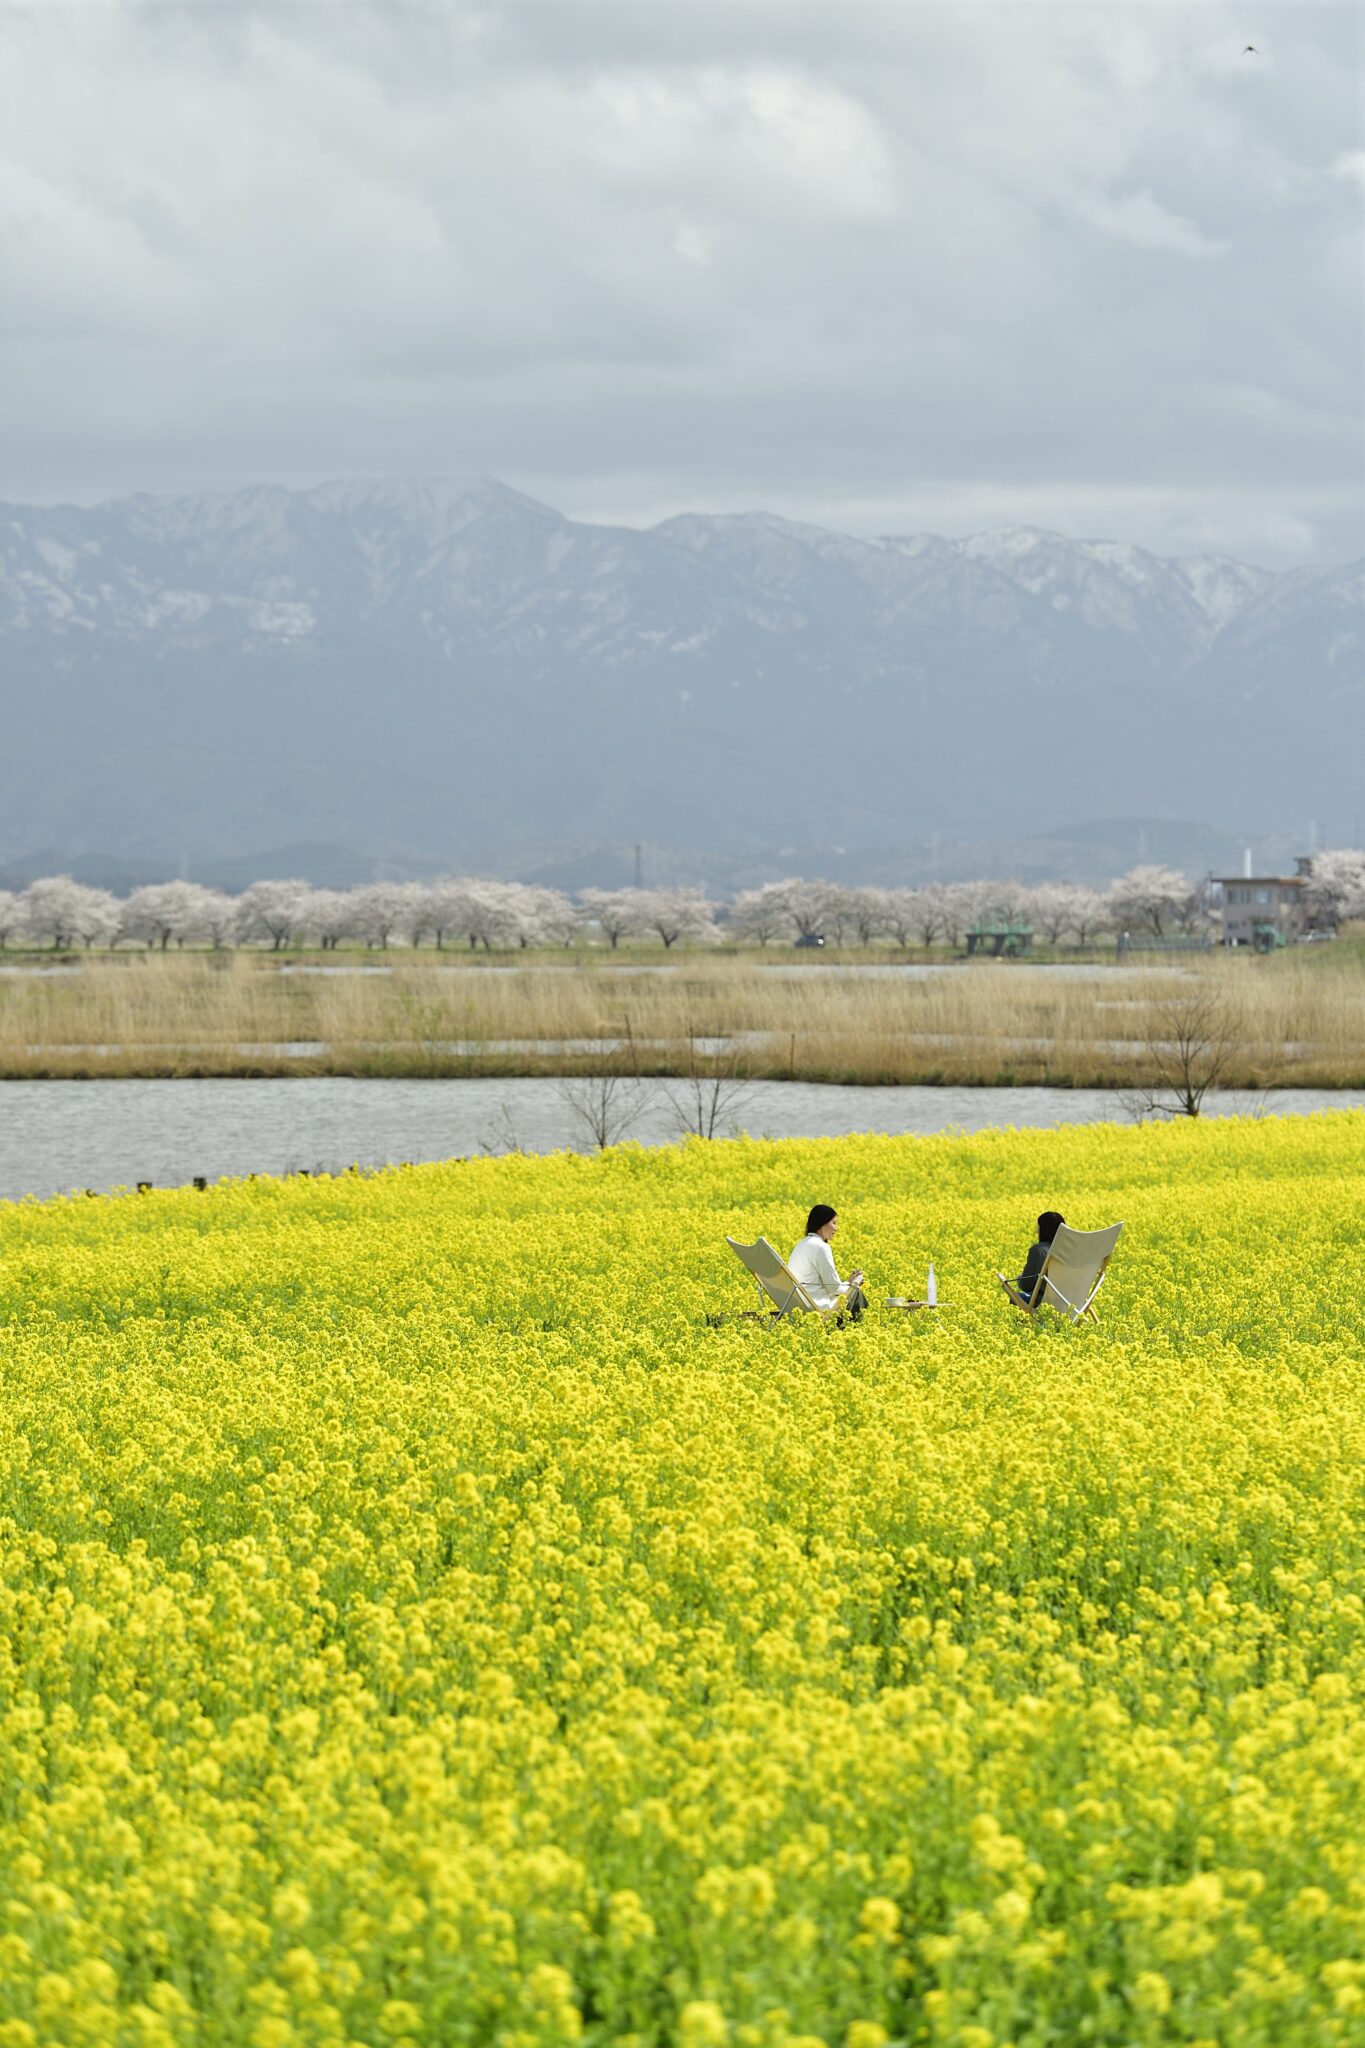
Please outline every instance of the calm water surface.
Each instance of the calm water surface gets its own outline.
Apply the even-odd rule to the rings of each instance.
[[[0,1198],[135,1185],[140,1179],[162,1187],[255,1172],[332,1171],[519,1149],[542,1152],[589,1143],[560,1083],[543,1078],[379,1079],[323,1078],[0,1082]],[[751,1087],[723,1123],[726,1134],[742,1129],[756,1136],[836,1136],[859,1132],[920,1134],[1124,1119],[1111,1091],[1025,1088],[866,1087],[768,1081]],[[1208,1101],[1215,1113],[1300,1113],[1365,1104],[1362,1092],[1286,1090],[1260,1097],[1238,1093]],[[641,1083],[638,1114],[628,1135],[652,1145],[678,1136],[678,1120],[663,1082]]]
[[[1091,962],[942,961],[938,962],[791,962],[776,957],[745,956],[744,964],[771,978],[800,979],[822,974],[831,978],[862,979],[927,980],[962,972],[983,973],[991,969],[1018,975],[1084,980],[1118,976],[1148,976],[1150,968]],[[556,963],[539,956],[519,964],[495,963],[481,964],[426,953],[406,956],[398,965],[417,964],[448,974],[467,976],[594,975],[680,977],[707,957],[685,953],[659,962],[596,961],[589,967],[572,962]],[[395,965],[345,962],[334,964],[285,962],[270,969],[277,974],[327,976],[393,974]]]

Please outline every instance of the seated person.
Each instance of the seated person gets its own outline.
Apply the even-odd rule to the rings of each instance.
[[[1028,1252],[1024,1269],[1015,1283],[1017,1291],[1026,1302],[1030,1301],[1057,1231],[1064,1223],[1064,1218],[1059,1212],[1047,1211],[1037,1218],[1038,1239]]]
[[[788,1261],[789,1271],[819,1308],[828,1308],[843,1305],[856,1318],[867,1305],[862,1285],[865,1276],[861,1270],[853,1272],[847,1281],[840,1280],[830,1247],[838,1226],[837,1212],[829,1205],[817,1204],[810,1211],[804,1236],[794,1249]]]

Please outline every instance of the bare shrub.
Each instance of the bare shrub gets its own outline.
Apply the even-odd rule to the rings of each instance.
[[[599,1150],[620,1142],[627,1134],[641,1110],[641,1093],[639,1083],[633,1075],[610,1071],[595,1074],[566,1077],[559,1082],[556,1093],[577,1123]]]
[[[499,1103],[498,1115],[493,1125],[485,1129],[478,1137],[479,1152],[486,1156],[524,1155],[526,1148],[522,1143],[508,1103],[504,1100]]]
[[[1241,1018],[1222,990],[1204,982],[1153,1003],[1141,1047],[1146,1076],[1119,1096],[1128,1112],[1139,1119],[1156,1115],[1199,1117],[1206,1094],[1227,1080],[1241,1050]]]
[[[730,1133],[733,1118],[751,1103],[757,1090],[747,1072],[742,1044],[733,1039],[724,1047],[707,1049],[690,1029],[686,1038],[681,1075],[664,1088],[680,1136],[694,1135],[707,1140]]]

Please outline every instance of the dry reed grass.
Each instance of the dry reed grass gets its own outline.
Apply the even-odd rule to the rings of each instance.
[[[724,1060],[757,1077],[888,1083],[1123,1085],[1138,1077],[1164,1001],[1195,984],[1214,986],[1234,1017],[1239,1049],[1230,1085],[1360,1086],[1365,1082],[1365,962],[1298,957],[1266,962],[1218,955],[1138,972],[1101,971],[1088,980],[996,962],[957,967],[926,979],[863,978],[824,963],[783,975],[753,958],[685,957],[657,975],[617,974],[597,964],[555,967],[529,962],[503,974],[410,955],[394,958],[389,974],[317,976],[288,971],[257,954],[91,957],[68,975],[0,979],[1,1076],[572,1073],[609,1063],[643,1073],[676,1074]]]

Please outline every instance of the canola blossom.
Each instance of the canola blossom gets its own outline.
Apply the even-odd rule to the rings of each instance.
[[[0,1210],[0,2048],[593,2043],[719,2048],[1028,2048],[1169,2043],[1289,2048],[1365,2042],[1365,1115],[1296,1119],[616,1151],[14,1206]],[[874,1304],[938,1271],[939,1315],[872,1314],[847,1328],[706,1318],[753,1305],[723,1236],[765,1233],[786,1250],[816,1199],[839,1206],[841,1268],[865,1267]],[[1018,1269],[1041,1207],[1085,1228],[1127,1222],[1094,1328],[1016,1315],[992,1275]]]

